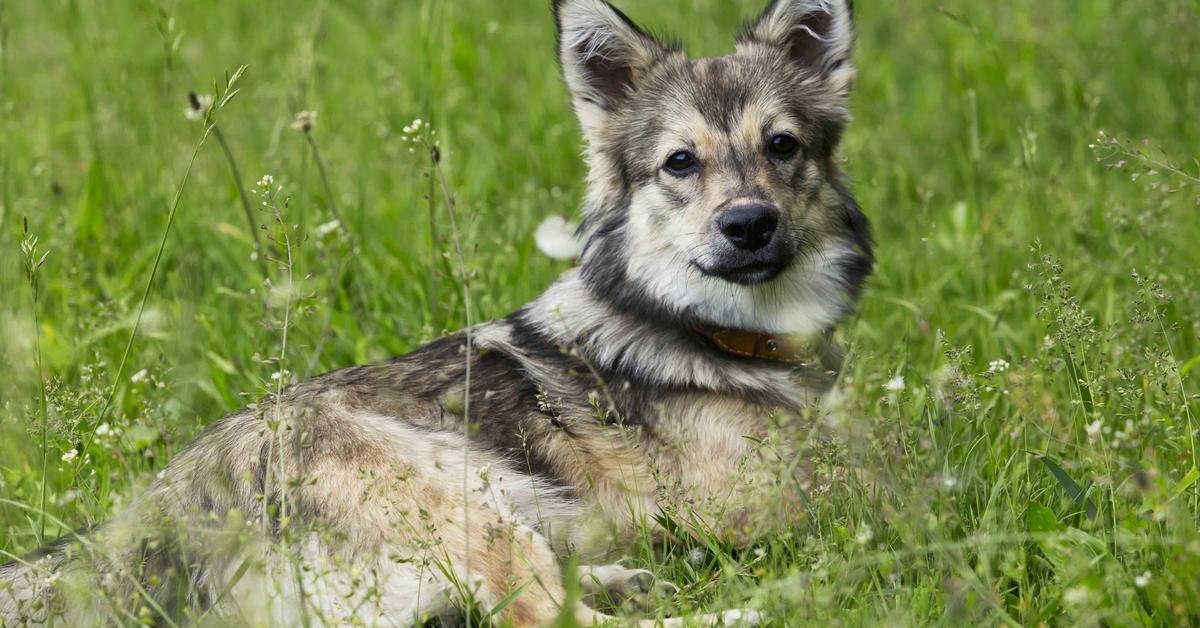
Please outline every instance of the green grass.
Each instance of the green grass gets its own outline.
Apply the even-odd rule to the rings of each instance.
[[[812,495],[809,518],[790,535],[741,553],[670,547],[634,557],[684,588],[675,604],[685,607],[759,606],[778,624],[1180,624],[1200,621],[1200,488],[1197,477],[1200,190],[1200,10],[1194,2],[1115,1],[1068,3],[914,0],[858,3],[856,119],[842,149],[857,195],[876,228],[880,264],[858,314],[843,327],[852,348],[834,431],[842,444],[820,462],[835,482]],[[202,426],[274,386],[271,374],[283,367],[298,375],[399,355],[466,320],[445,220],[431,242],[425,164],[402,139],[402,127],[419,116],[438,129],[449,184],[456,194],[477,321],[503,315],[532,298],[565,267],[538,254],[531,233],[545,215],[576,213],[583,187],[580,138],[557,72],[548,1],[175,2],[169,0],[0,2],[0,187],[0,349],[7,372],[0,379],[0,551],[20,555],[72,528],[103,520],[135,495]],[[281,310],[270,302],[227,160],[213,137],[202,146],[184,188],[125,368],[119,370],[174,200],[204,126],[184,118],[188,90],[207,93],[244,63],[236,97],[216,116],[247,189],[269,172],[290,200],[282,212],[293,236],[308,233],[294,263],[298,299],[283,366],[278,363]],[[620,5],[654,30],[676,34],[696,53],[720,53],[759,1],[668,0]],[[320,239],[314,233],[334,215],[306,136],[288,126],[299,109],[320,112],[313,134],[345,229]],[[36,304],[24,269],[23,222],[49,256],[39,270]],[[1175,161],[1181,174],[1100,141],[1101,130],[1159,161]],[[102,422],[110,425],[70,464],[60,458],[83,447]],[[888,393],[882,385],[899,375],[905,390]]]

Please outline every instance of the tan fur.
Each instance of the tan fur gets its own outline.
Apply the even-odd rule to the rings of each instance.
[[[742,38],[735,54],[695,62],[641,32],[602,0],[556,0],[562,65],[588,144],[589,174],[583,262],[521,311],[384,363],[334,371],[288,389],[220,420],[175,458],[151,488],[116,519],[49,552],[44,559],[0,566],[0,621],[82,623],[147,617],[181,623],[219,619],[255,624],[415,625],[469,604],[517,627],[547,625],[564,616],[587,626],[612,619],[568,596],[559,560],[569,556],[609,562],[639,533],[667,543],[674,532],[744,545],[791,527],[802,514],[801,496],[815,481],[804,455],[810,439],[802,426],[816,396],[832,387],[838,364],[783,364],[725,354],[696,331],[699,324],[795,336],[824,335],[846,314],[872,264],[867,223],[840,179],[832,154],[848,115],[850,16],[845,0],[777,0]],[[777,274],[744,280],[705,265],[738,254],[717,221],[733,205],[770,207]],[[647,571],[586,563],[579,573],[587,597],[634,597],[650,586]],[[758,621],[752,610],[691,617],[700,624]],[[687,172],[668,171],[663,162],[684,149],[703,165]],[[784,133],[808,150],[780,156],[768,142]],[[670,618],[639,625],[682,625],[683,618]],[[813,27],[829,31],[809,42]]]

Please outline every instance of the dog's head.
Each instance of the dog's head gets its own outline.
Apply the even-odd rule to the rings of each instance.
[[[873,264],[868,223],[841,180],[834,154],[849,117],[848,100],[855,72],[849,58],[853,39],[850,0],[776,0],[739,37],[733,54],[692,60],[676,47],[656,40],[604,0],[555,0],[560,62],[587,140],[590,171],[587,205],[581,234],[585,240],[582,274],[592,289],[618,306],[682,323],[705,323],[773,333],[807,333],[827,328],[848,312]]]

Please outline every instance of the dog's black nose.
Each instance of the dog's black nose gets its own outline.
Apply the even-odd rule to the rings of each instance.
[[[771,241],[778,224],[778,211],[768,205],[745,205],[726,210],[717,220],[717,226],[720,231],[736,248],[747,251],[756,251],[766,246]]]

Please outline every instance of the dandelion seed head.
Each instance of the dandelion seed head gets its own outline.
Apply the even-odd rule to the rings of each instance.
[[[552,259],[565,260],[575,259],[582,252],[582,243],[575,236],[577,224],[570,222],[562,216],[554,215],[546,218],[537,228],[534,235],[535,243],[541,252]]]
[[[892,393],[899,393],[904,391],[906,387],[905,381],[903,376],[898,375],[885,382],[882,387],[886,391]]]
[[[310,133],[314,126],[318,115],[315,110],[304,110],[297,112],[291,125],[291,128],[306,133]]]
[[[315,236],[319,239],[322,239],[331,234],[339,230],[341,226],[340,221],[335,219],[317,226],[314,232]]]

